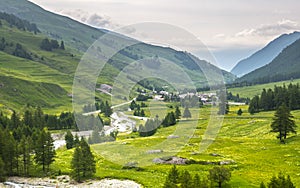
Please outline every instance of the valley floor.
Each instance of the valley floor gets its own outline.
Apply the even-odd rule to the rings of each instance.
[[[163,187],[164,182],[168,172],[172,166],[167,164],[155,164],[153,159],[164,157],[176,156],[199,162],[201,164],[178,165],[179,170],[187,170],[193,175],[198,174],[203,178],[207,178],[209,169],[213,168],[215,163],[227,161],[232,161],[228,164],[224,164],[232,171],[232,177],[230,183],[231,187],[258,187],[262,181],[268,183],[272,176],[276,175],[280,172],[290,176],[296,187],[300,187],[300,139],[299,134],[291,134],[286,141],[286,144],[280,144],[274,133],[270,133],[270,125],[275,112],[262,112],[251,116],[247,111],[248,106],[231,106],[229,114],[224,117],[222,126],[216,138],[208,148],[203,152],[199,151],[200,144],[207,126],[212,119],[222,117],[214,117],[210,118],[211,112],[217,110],[216,108],[205,107],[200,109],[196,108],[191,108],[192,118],[188,119],[181,119],[177,125],[165,128],[159,128],[155,135],[148,137],[139,137],[138,133],[120,134],[115,142],[96,144],[91,146],[96,156],[96,163],[97,169],[95,177],[100,178],[129,179],[139,183],[146,187]],[[52,167],[55,170],[61,169],[62,173],[70,173],[70,163],[73,151],[61,148],[56,151],[58,156]],[[159,115],[161,116],[172,109],[162,108],[161,104],[152,104],[151,116]],[[293,111],[292,113],[298,126],[297,131],[300,132],[300,111]],[[244,113],[239,117],[236,112],[241,107]],[[182,146],[178,152],[171,149],[176,146]],[[139,168],[124,168],[129,165]],[[159,152],[149,152],[155,150],[162,150]],[[188,141],[182,144],[183,139]],[[166,142],[168,145],[163,146]]]

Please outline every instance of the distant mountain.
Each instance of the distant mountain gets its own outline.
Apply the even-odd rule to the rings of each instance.
[[[300,78],[300,39],[299,39],[287,47],[270,63],[250,73],[249,73],[238,79],[239,82],[244,81],[255,83],[265,83],[278,81],[287,80],[298,78]]]
[[[284,34],[272,41],[266,46],[249,57],[238,62],[236,66],[230,72],[239,77],[241,77],[244,75],[269,63],[285,48],[297,40],[300,39],[300,33],[298,32],[293,32],[295,33],[288,34]]]

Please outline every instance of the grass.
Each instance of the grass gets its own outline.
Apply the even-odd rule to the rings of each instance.
[[[285,144],[280,144],[274,133],[270,133],[270,125],[274,112],[264,112],[254,115],[247,113],[247,106],[231,106],[229,114],[225,116],[222,127],[216,139],[208,148],[205,152],[199,154],[199,146],[204,132],[209,120],[207,117],[212,111],[218,110],[207,107],[200,109],[191,109],[193,117],[189,120],[182,119],[178,125],[170,127],[159,129],[156,134],[150,137],[142,138],[135,133],[127,136],[121,135],[116,142],[97,144],[92,146],[94,152],[97,157],[97,171],[94,178],[107,178],[130,179],[138,182],[142,184],[146,187],[162,187],[167,173],[172,165],[156,165],[152,163],[152,159],[158,157],[175,155],[198,161],[213,161],[234,160],[236,163],[227,166],[232,172],[232,177],[230,183],[231,187],[258,187],[261,181],[268,182],[273,175],[277,175],[280,171],[285,174],[290,175],[297,188],[300,186],[300,173],[299,169],[300,163],[300,139],[299,135],[290,135]],[[71,159],[72,151],[59,150],[57,159],[53,166],[55,169],[60,168],[65,173],[69,172],[69,163]],[[207,165],[193,164],[179,166],[179,169],[184,169],[188,170],[193,174],[199,173],[203,177],[207,177],[208,171],[214,165]],[[140,171],[133,169],[129,170],[122,169],[125,163],[136,161],[141,168]],[[157,154],[146,154],[145,152],[151,149],[161,149],[162,142],[169,142],[163,153]],[[296,123],[300,125],[300,111],[293,111]],[[166,139],[170,134],[180,135],[179,139]],[[184,147],[176,154],[172,149],[180,145]],[[236,111],[241,107],[244,112],[242,116],[236,115]],[[192,134],[189,130],[195,122],[197,127]],[[157,108],[161,109],[161,115],[166,111],[161,106],[157,105]],[[212,156],[211,153],[216,153],[220,156]],[[199,113],[199,119],[195,118]],[[188,140],[186,144],[181,142]],[[185,140],[181,138],[189,138]],[[300,131],[299,125],[298,132]]]
[[[256,85],[252,86],[248,86],[235,88],[230,88],[229,87],[228,92],[232,92],[233,95],[239,94],[241,98],[242,97],[246,98],[247,97],[251,98],[255,96],[256,95],[260,95],[262,91],[264,88],[267,89],[271,88],[273,90],[275,85],[280,86],[281,86],[284,84],[287,86],[291,83],[295,84],[300,83],[300,79],[296,79],[292,81],[291,80],[278,82],[274,82],[265,84]]]

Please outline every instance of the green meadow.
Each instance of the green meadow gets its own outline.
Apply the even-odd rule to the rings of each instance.
[[[227,166],[232,171],[232,177],[230,183],[231,187],[258,187],[263,180],[266,184],[273,175],[277,175],[280,171],[289,176],[290,175],[297,188],[300,186],[300,139],[299,135],[290,135],[285,144],[280,144],[274,133],[270,133],[270,126],[274,112],[264,112],[253,115],[247,113],[247,106],[231,106],[229,114],[224,117],[222,126],[216,138],[208,148],[203,152],[199,151],[200,144],[209,121],[218,117],[209,118],[211,113],[215,112],[217,108],[208,106],[198,109],[195,108],[191,109],[192,119],[181,119],[176,126],[158,129],[157,133],[150,137],[139,137],[137,133],[133,133],[119,136],[116,142],[97,144],[91,146],[97,159],[97,171],[95,175],[96,179],[106,178],[131,179],[140,183],[146,187],[162,187],[167,174],[172,165],[153,164],[152,159],[159,157],[179,156],[199,162],[203,162],[200,164],[179,165],[178,168],[187,170],[192,174],[198,173],[203,177],[207,177],[208,171],[215,165],[209,164],[202,164],[206,162],[235,161]],[[61,169],[63,173],[70,173],[70,162],[72,155],[72,150],[61,149],[57,151],[58,156],[52,167],[54,169]],[[153,102],[151,111],[159,113],[161,118],[166,112],[172,110],[164,105]],[[292,113],[298,126],[297,130],[300,131],[300,111],[293,111]],[[147,154],[147,151],[152,149],[162,149],[163,153],[153,154]],[[122,168],[131,162],[136,164],[139,168],[127,169]],[[244,113],[239,117],[235,112],[241,107]],[[168,135],[180,135],[180,138],[168,139]]]

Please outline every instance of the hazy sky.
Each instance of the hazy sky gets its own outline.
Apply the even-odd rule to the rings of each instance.
[[[298,0],[204,0],[102,0],[30,0],[44,8],[62,14],[67,15],[75,19],[88,24],[113,30],[126,25],[149,21],[166,23],[181,27],[195,35],[206,45],[216,58],[219,65],[224,69],[229,70],[241,59],[250,55],[255,51],[261,48],[273,39],[284,33],[289,33],[300,29],[300,1]]]

